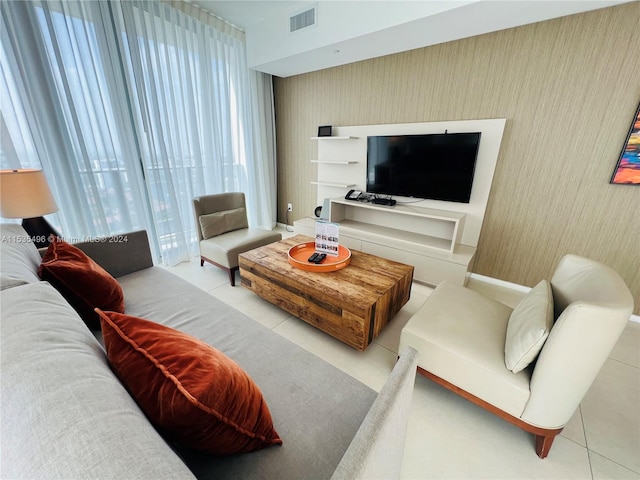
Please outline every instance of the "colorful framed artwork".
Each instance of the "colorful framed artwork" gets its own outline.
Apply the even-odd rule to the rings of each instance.
[[[633,184],[640,185],[640,105],[639,105],[632,123],[625,143],[622,150],[617,164],[612,177],[610,183],[615,184]]]

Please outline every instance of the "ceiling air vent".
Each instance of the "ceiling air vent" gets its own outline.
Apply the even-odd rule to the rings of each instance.
[[[290,17],[290,33],[292,33],[307,27],[314,26],[316,23],[316,7],[313,7]]]

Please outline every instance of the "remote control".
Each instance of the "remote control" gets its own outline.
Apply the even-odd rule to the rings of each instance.
[[[319,254],[315,261],[316,264],[320,264],[326,257],[326,254],[322,253],[323,254]]]
[[[317,252],[315,252],[308,258],[308,262],[315,263],[319,255]]]

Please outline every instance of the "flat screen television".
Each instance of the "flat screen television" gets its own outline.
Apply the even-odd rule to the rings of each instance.
[[[439,200],[465,203],[469,204],[481,133],[455,133],[379,136],[367,136],[367,165],[366,188],[368,193]]]

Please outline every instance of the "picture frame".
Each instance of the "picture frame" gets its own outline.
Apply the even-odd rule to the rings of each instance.
[[[610,181],[611,184],[640,185],[640,104],[639,104],[618,160]]]
[[[318,137],[328,137],[332,136],[332,126],[319,126],[318,129]]]

